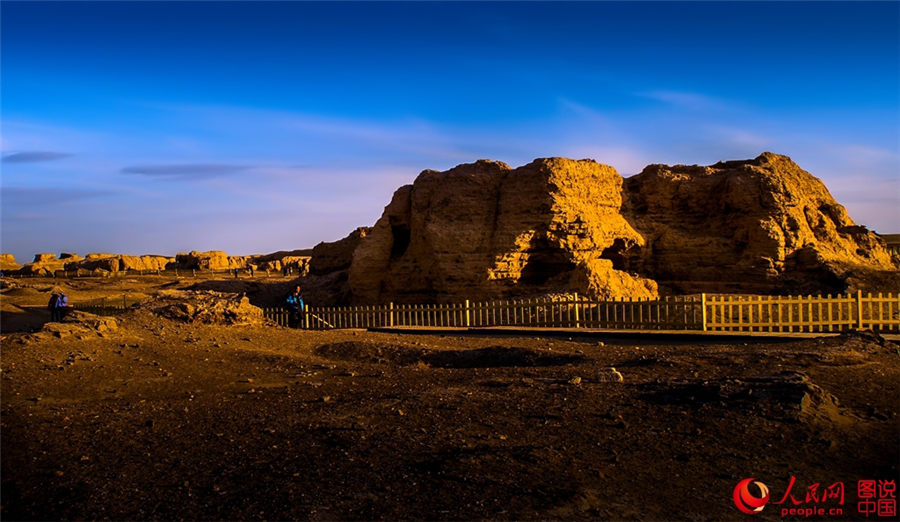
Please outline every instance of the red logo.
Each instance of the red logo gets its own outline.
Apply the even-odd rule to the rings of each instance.
[[[752,515],[760,512],[769,500],[769,491],[766,485],[761,482],[755,480],[751,477],[740,481],[735,487],[733,493],[734,502],[737,508],[742,512],[746,514]],[[754,496],[750,491],[749,487],[751,482],[756,485],[760,492],[760,496]]]

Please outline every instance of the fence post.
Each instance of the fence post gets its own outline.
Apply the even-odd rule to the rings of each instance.
[[[702,331],[707,331],[707,321],[706,300],[706,294],[701,292],[701,317]]]
[[[470,313],[469,300],[465,300],[465,326],[468,327],[470,326]]]
[[[579,297],[576,291],[574,294],[574,303],[575,327],[580,328],[579,305]]]
[[[393,327],[394,325],[394,306],[393,302],[389,302],[389,327]]]
[[[304,319],[305,329],[310,329],[310,321],[311,307],[305,305],[304,310]]]
[[[857,308],[857,328],[861,330],[863,327],[862,298],[862,294],[861,290],[857,290],[856,302]]]

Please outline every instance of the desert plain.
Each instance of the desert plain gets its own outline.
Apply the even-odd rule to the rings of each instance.
[[[528,333],[451,331],[388,333],[359,330],[305,331],[278,326],[265,320],[202,322],[162,313],[153,295],[199,292],[240,283],[234,281],[146,276],[78,279],[31,278],[6,280],[2,292],[2,518],[6,520],[95,519],[257,519],[261,520],[478,519],[746,520],[731,499],[736,483],[750,476],[767,484],[773,498],[756,519],[781,519],[777,502],[794,476],[793,496],[801,500],[811,484],[846,484],[843,514],[828,519],[859,519],[855,484],[860,480],[898,478],[900,346],[874,333],[862,332],[783,339],[614,336],[587,332]],[[63,323],[47,323],[46,300],[55,286],[66,291],[72,303],[127,294],[146,301],[111,318],[73,312]],[[281,295],[294,281],[281,277],[256,282],[256,296]],[[833,499],[821,506],[839,507]]]

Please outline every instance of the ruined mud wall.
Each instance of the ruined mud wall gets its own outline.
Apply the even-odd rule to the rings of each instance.
[[[628,252],[626,267],[651,277],[675,291],[684,293],[705,291],[716,292],[792,293],[839,292],[845,289],[846,279],[852,272],[896,269],[882,239],[863,227],[856,226],[843,207],[835,201],[822,181],[802,169],[786,156],[765,153],[752,160],[723,162],[708,167],[650,165],[639,174],[626,180],[622,213],[644,237],[644,247]]]
[[[487,299],[572,291],[588,294],[650,296],[657,292],[653,281],[616,269],[606,253],[616,242],[641,243],[641,237],[619,213],[622,179],[613,168],[587,160],[575,161],[562,158],[540,159],[514,170],[502,162],[483,161],[462,165],[445,172],[424,171],[411,186],[400,187],[371,232],[355,251],[349,279],[354,301],[437,302],[462,298]]]
[[[458,166],[445,172],[423,171],[413,184],[399,188],[379,220],[354,251],[348,279],[352,302],[435,302],[516,297],[565,292],[600,297],[649,297],[664,292],[835,292],[847,289],[849,276],[867,271],[896,273],[897,267],[880,237],[856,225],[819,180],[796,165],[788,157],[766,153],[753,160],[726,162],[707,167],[650,165],[639,175],[625,180],[611,167],[588,160],[546,158],[515,169],[503,163],[485,160]]]

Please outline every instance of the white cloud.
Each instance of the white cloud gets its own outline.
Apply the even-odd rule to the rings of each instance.
[[[638,96],[667,104],[673,107],[693,111],[719,111],[735,108],[735,104],[715,97],[700,93],[668,90],[654,90],[636,93]]]

